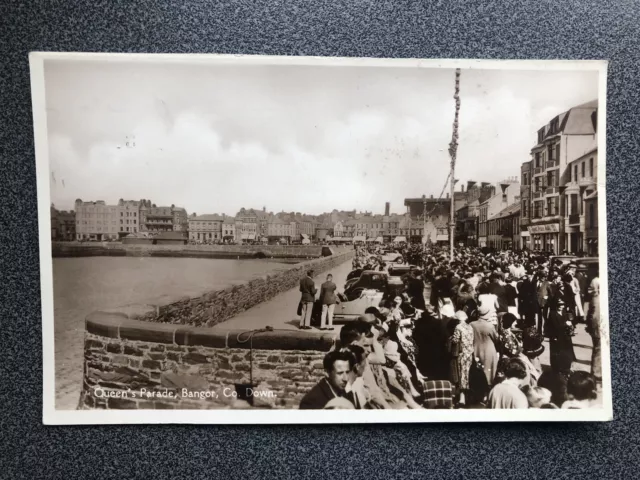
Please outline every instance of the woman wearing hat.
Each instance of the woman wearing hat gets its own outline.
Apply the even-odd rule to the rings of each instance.
[[[571,365],[576,359],[572,342],[573,325],[569,317],[568,312],[575,308],[574,295],[572,290],[568,283],[564,281],[557,271],[552,271],[549,276],[552,286],[549,306],[548,329],[550,348],[550,361],[552,370],[556,372],[566,374],[571,370]]]
[[[545,348],[543,344],[543,339],[542,335],[538,333],[535,327],[529,327],[524,330],[523,334],[522,343],[523,347],[521,352],[517,357],[527,366],[529,385],[533,386],[537,385],[538,380],[542,374],[542,370],[539,359],[540,355],[544,352]]]
[[[474,333],[474,355],[483,366],[488,385],[492,385],[496,374],[498,363],[498,356],[497,347],[499,343],[498,334],[492,322],[491,310],[485,303],[481,303],[478,307],[478,319],[470,323]]]
[[[459,393],[459,405],[465,405],[465,395],[469,389],[469,375],[474,353],[474,329],[467,323],[468,318],[465,312],[461,310],[456,313],[456,317],[459,322],[455,328],[451,338],[450,349],[453,358],[452,373],[452,383],[457,386]]]

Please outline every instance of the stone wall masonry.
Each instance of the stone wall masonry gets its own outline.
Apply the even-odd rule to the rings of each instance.
[[[147,245],[125,244],[114,242],[91,242],[87,243],[67,242],[52,242],[52,257],[113,256],[135,256],[168,257],[213,258],[317,258],[323,256],[323,247],[315,245],[180,245]],[[354,248],[347,246],[332,246],[331,248],[336,254]]]
[[[230,286],[224,289],[207,292],[195,298],[184,297],[172,298],[168,296],[162,297],[161,303],[151,305],[149,309],[136,318],[152,322],[179,324],[210,327],[225,321],[250,308],[298,286],[306,271],[312,269],[317,273],[325,272],[353,258],[353,250],[348,250],[331,256],[287,265],[269,272],[269,273],[237,285]]]
[[[270,408],[297,408],[303,396],[324,376],[322,359],[333,343],[333,336],[327,333],[284,330],[257,332],[238,330],[229,331],[214,329],[155,324],[131,319],[122,313],[94,313],[87,318],[84,351],[85,358],[83,386],[79,408],[84,409],[210,409],[231,408],[245,390],[237,385],[253,384],[253,407]]]

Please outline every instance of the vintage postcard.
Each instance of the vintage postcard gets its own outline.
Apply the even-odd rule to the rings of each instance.
[[[605,183],[606,61],[506,61],[275,57],[259,56],[32,53],[30,57],[37,168],[43,332],[43,419],[46,424],[171,423],[311,423],[533,421],[605,421],[613,419],[609,357]]]

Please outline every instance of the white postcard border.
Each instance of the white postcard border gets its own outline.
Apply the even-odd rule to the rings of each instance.
[[[472,59],[399,59],[197,54],[143,54],[62,52],[33,52],[29,55],[37,178],[39,241],[42,317],[43,391],[43,423],[49,425],[94,424],[297,424],[479,422],[550,422],[609,421],[613,419],[610,360],[606,217],[606,124],[607,62],[599,60],[494,60]],[[56,410],[55,405],[55,372],[53,282],[52,269],[48,142],[44,74],[44,60],[74,61],[139,62],[154,62],[184,64],[249,65],[306,65],[336,67],[366,67],[531,70],[577,71],[599,71],[598,118],[598,182],[599,248],[601,289],[603,405],[599,409],[553,410],[549,409],[507,410],[339,410],[215,410]]]

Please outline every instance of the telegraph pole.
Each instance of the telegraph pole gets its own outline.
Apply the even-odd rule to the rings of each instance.
[[[458,137],[460,101],[459,93],[460,91],[460,70],[458,67],[455,72],[455,89],[454,93],[455,105],[455,113],[453,127],[452,139],[449,148],[449,152],[451,160],[450,165],[450,197],[451,202],[450,207],[450,228],[449,232],[450,240],[450,256],[449,261],[453,263],[454,253],[455,221],[454,201],[455,187],[455,167],[458,143]]]

